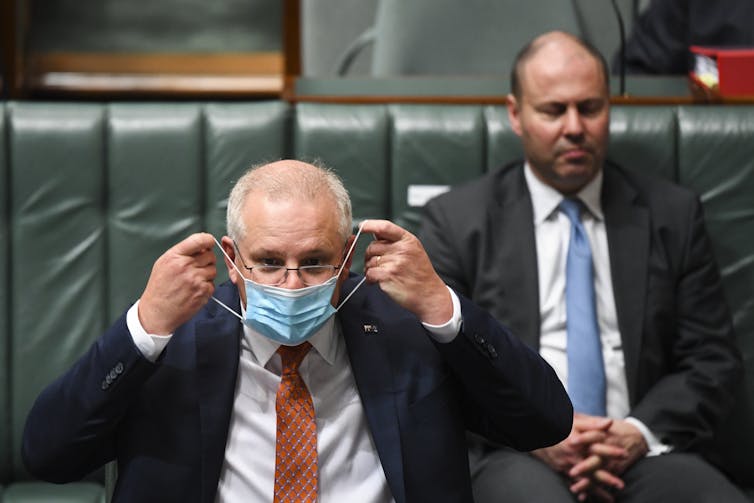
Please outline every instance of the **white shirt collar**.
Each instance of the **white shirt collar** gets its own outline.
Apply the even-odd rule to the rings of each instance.
[[[562,194],[539,179],[533,172],[528,162],[526,162],[524,168],[525,177],[532,201],[535,225],[541,223],[550,217],[556,210],[563,198]],[[601,195],[603,176],[603,172],[601,168],[595,177],[577,193],[577,197],[583,202],[593,217],[598,220],[605,220],[601,205]]]

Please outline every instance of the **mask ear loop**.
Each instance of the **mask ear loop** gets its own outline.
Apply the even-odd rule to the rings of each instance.
[[[214,295],[210,298],[224,308],[243,322],[244,318],[231,308],[224,303],[218,299]],[[241,277],[243,277],[240,271],[237,267],[234,262],[229,256],[223,248],[218,240],[213,236],[214,241],[220,249],[223,254],[236,270]]]
[[[359,289],[366,279],[364,276],[359,282],[344,299],[336,308],[336,313],[346,303],[355,292]],[[353,251],[362,231],[363,221],[360,226],[349,250],[343,263],[347,262]],[[343,269],[341,268],[340,275]]]

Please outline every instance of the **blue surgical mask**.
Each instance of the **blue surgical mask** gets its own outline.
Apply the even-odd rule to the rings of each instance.
[[[307,340],[319,330],[336,311],[331,302],[338,276],[334,276],[323,284],[297,289],[289,289],[256,283],[244,277],[247,304],[245,314],[244,323],[271,340],[286,345],[297,345]]]
[[[264,336],[278,343],[291,346],[300,344],[313,336],[342,306],[363,282],[364,278],[337,308],[332,306],[332,298],[340,273],[321,284],[298,289],[289,289],[257,283],[243,276],[235,264],[226,254],[227,258],[244,281],[247,305],[243,317],[215,298],[213,299],[242,320],[246,324]],[[343,262],[347,261],[352,252],[360,234],[360,228]]]

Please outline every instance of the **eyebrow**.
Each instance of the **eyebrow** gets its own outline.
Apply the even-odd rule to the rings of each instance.
[[[560,106],[567,107],[572,101],[563,101],[555,99],[548,99],[540,102],[532,102],[531,106],[538,109],[543,107],[552,106]],[[602,97],[590,97],[580,100],[573,102],[577,106],[595,103],[605,103],[609,101]]]
[[[287,251],[282,249],[276,250],[269,248],[263,248],[256,250],[248,250],[247,252],[248,256],[274,256],[278,257],[288,253]],[[315,256],[327,256],[332,253],[320,247],[315,248],[303,251],[300,256],[304,257]],[[333,255],[337,255],[336,251]]]

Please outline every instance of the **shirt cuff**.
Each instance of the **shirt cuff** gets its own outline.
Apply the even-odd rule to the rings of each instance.
[[[453,341],[460,331],[462,320],[460,302],[456,294],[451,288],[446,285],[446,287],[450,293],[453,307],[453,313],[451,319],[442,325],[434,325],[422,322],[422,324],[429,332],[432,337],[439,343],[448,343]]]
[[[626,421],[638,428],[642,434],[647,444],[648,448],[647,457],[655,456],[668,453],[673,450],[673,446],[662,442],[656,435],[649,430],[643,422],[633,417],[627,417]]]
[[[137,348],[144,357],[151,362],[155,362],[171,339],[172,334],[166,335],[162,335],[148,334],[142,325],[138,317],[138,310],[139,300],[128,310],[126,317],[126,322],[133,341]]]

